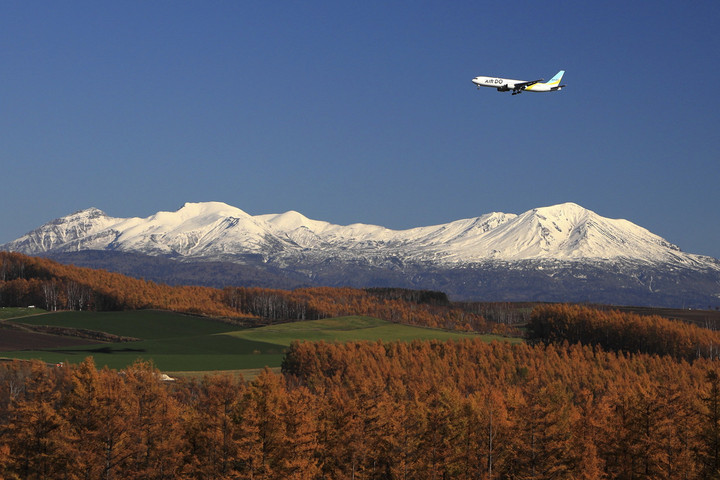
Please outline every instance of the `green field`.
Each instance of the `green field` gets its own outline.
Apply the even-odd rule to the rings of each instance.
[[[97,344],[41,350],[4,351],[2,356],[27,359],[35,358],[54,363],[63,362],[77,363],[92,355],[98,365],[113,368],[124,368],[138,358],[152,360],[159,369],[165,371],[200,371],[257,369],[265,366],[279,367],[286,349],[294,340],[343,342],[357,340],[410,341],[416,339],[434,339],[445,340],[472,337],[477,335],[396,324],[368,317],[346,317],[289,323],[246,329],[210,319],[159,311],[134,311],[130,312],[65,312],[23,318],[15,321],[37,325],[53,325],[94,330],[142,339],[134,342]],[[502,337],[482,336],[488,341]]]
[[[0,321],[11,318],[17,318],[27,316],[40,314],[45,313],[45,310],[36,308],[9,307],[8,307],[2,307],[0,310]]]
[[[352,316],[282,324],[227,333],[228,336],[250,340],[288,346],[294,340],[338,342],[367,340],[372,341],[380,340],[387,341],[406,341],[430,339],[446,340],[463,338],[476,336],[476,334],[468,334],[392,323],[369,317]]]

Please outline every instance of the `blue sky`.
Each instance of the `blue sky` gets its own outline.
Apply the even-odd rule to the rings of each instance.
[[[479,1],[357,2],[162,1],[4,2],[0,5],[0,186],[0,243],[9,241],[50,220],[92,206],[118,217],[147,216],[161,210],[175,210],[188,201],[223,201],[255,215],[297,210],[311,218],[340,224],[371,223],[398,229],[443,223],[495,211],[521,213],[532,208],[572,201],[609,218],[626,218],[679,245],[685,251],[720,257],[720,94],[715,84],[720,76],[720,55],[715,31],[720,22],[720,2],[624,2],[517,2],[491,5]],[[469,80],[480,74],[524,79],[549,78],[561,69],[567,70],[562,93],[509,95],[489,89],[476,90]]]

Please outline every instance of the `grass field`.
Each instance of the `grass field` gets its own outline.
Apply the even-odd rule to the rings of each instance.
[[[372,341],[378,340],[389,341],[406,341],[430,339],[446,340],[473,337],[477,335],[391,323],[370,317],[352,316],[290,323],[243,330],[226,333],[226,335],[244,339],[289,346],[293,340],[340,342],[365,340]],[[488,341],[501,337],[487,336]]]
[[[2,307],[0,310],[0,321],[5,320],[11,318],[16,318],[41,314],[46,312],[42,309],[32,308],[10,307]]]
[[[159,370],[184,372],[257,369],[267,366],[276,368],[280,366],[285,350],[292,341],[336,341],[340,342],[358,340],[408,341],[416,339],[456,339],[476,336],[469,334],[395,324],[368,317],[347,317],[290,323],[240,330],[235,326],[210,319],[159,311],[135,311],[131,312],[66,312],[21,318],[22,323],[41,325],[53,325],[94,330],[142,339],[134,342],[97,344],[38,350],[19,350],[3,352],[6,357],[27,359],[36,358],[52,363],[65,362],[76,363],[91,355],[98,365],[113,368],[124,368],[138,358],[152,360]],[[487,341],[502,337],[484,336]]]

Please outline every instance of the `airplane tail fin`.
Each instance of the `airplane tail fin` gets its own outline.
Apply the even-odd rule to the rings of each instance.
[[[564,70],[560,70],[549,82],[546,83],[551,84],[559,84],[563,75],[564,75],[565,71]]]
[[[557,87],[562,87],[560,84],[561,79],[565,72],[564,70],[561,70],[553,77],[547,82],[546,81],[546,85],[552,88]]]

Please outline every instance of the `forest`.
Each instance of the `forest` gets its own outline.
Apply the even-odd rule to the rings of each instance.
[[[215,317],[221,317],[249,325],[257,325],[271,322],[316,319],[353,315],[366,315],[397,323],[484,333],[517,334],[517,330],[507,323],[487,321],[481,313],[466,306],[452,304],[442,292],[417,291],[402,289],[367,289],[316,287],[291,290],[227,287],[223,289],[194,286],[170,286],[105,271],[64,265],[47,259],[0,251],[0,306],[11,307],[34,305],[48,311],[67,310],[93,310],[97,311],[157,309]]]
[[[524,305],[520,309],[496,304],[454,304],[441,293],[388,289],[315,288],[290,291],[246,288],[170,287],[106,272],[65,266],[43,259],[0,253],[0,301],[4,306],[38,304],[62,309],[114,309],[159,308],[244,321],[250,324],[361,314],[403,323],[472,331],[493,331],[525,336],[525,343],[485,342],[479,338],[455,341],[293,343],[286,352],[280,373],[267,369],[251,380],[223,373],[168,381],[152,364],[139,361],[124,370],[98,369],[91,357],[73,366],[14,360],[0,363],[0,478],[13,479],[374,479],[430,480],[509,479],[720,479],[720,333],[684,322],[612,309],[573,305]],[[527,319],[522,332],[517,325],[488,321],[485,317]]]
[[[0,471],[4,478],[135,479],[709,479],[718,478],[720,461],[720,381],[717,361],[702,359],[689,362],[666,356],[616,353],[581,345],[535,345],[471,340],[451,342],[293,343],[279,375],[267,369],[250,382],[226,374],[167,383],[150,364],[139,362],[122,371],[96,368],[91,358],[78,365],[49,366],[39,362],[10,362],[0,366]]]
[[[599,346],[607,350],[665,355],[690,361],[696,358],[717,358],[720,354],[720,332],[703,328],[691,323],[671,320],[657,315],[643,315],[615,310],[602,310],[576,305],[539,305],[534,308],[527,329],[526,337],[529,342],[557,343],[562,342]]]

